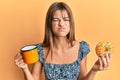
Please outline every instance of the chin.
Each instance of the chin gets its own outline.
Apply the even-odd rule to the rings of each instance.
[[[64,32],[60,32],[53,35],[56,35],[54,36],[61,37],[65,37],[69,34]]]
[[[68,35],[66,34],[59,34],[56,36],[61,37],[66,37]]]

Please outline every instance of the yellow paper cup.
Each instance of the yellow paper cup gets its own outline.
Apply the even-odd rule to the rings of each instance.
[[[37,62],[39,58],[37,47],[38,46],[32,45],[26,45],[28,46],[23,46],[25,47],[21,48],[21,53],[25,62],[25,63],[30,64]]]

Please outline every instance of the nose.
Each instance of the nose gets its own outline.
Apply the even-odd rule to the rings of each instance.
[[[59,22],[60,27],[61,26],[64,26],[65,23],[64,20],[61,19]]]

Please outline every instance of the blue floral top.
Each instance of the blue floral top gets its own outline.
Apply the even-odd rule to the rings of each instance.
[[[82,41],[81,40],[79,49],[78,54],[78,58],[75,62],[68,64],[56,64],[48,63],[44,62],[44,56],[43,51],[42,44],[37,44],[39,55],[39,61],[43,64],[46,77],[46,80],[77,80],[78,77],[80,72],[80,61],[90,52],[89,45],[86,43],[88,42]]]

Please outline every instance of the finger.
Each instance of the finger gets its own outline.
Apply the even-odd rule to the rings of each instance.
[[[108,53],[105,54],[106,58],[106,62],[108,63],[109,58]]]
[[[16,64],[19,68],[20,67],[24,64],[25,64],[22,58],[20,61],[16,62]]]
[[[22,58],[19,62],[19,64],[25,63],[23,59]]]
[[[16,63],[23,59],[21,54],[17,54],[17,56],[15,58],[15,63]]]
[[[23,62],[19,63],[18,67],[21,68],[26,68],[27,66],[27,64]]]
[[[103,69],[106,69],[107,65],[106,59],[103,55],[101,58],[103,66],[102,65]]]
[[[20,55],[17,60],[19,61],[23,60],[23,57]]]
[[[112,60],[112,54],[108,54],[110,61]]]
[[[98,58],[99,63],[100,67],[99,65],[99,70],[103,70],[103,66],[101,57]]]
[[[107,52],[106,55],[106,61],[109,66],[110,63],[110,58]]]
[[[13,58],[16,59],[22,54],[18,53],[19,54],[15,54],[17,55]]]
[[[25,65],[25,63],[19,63],[17,66],[20,68],[23,68],[21,67]]]

